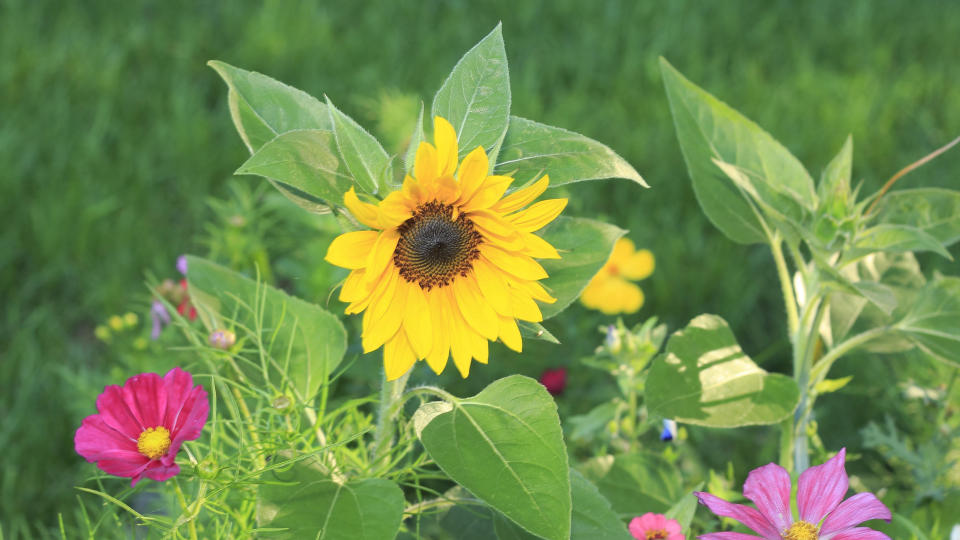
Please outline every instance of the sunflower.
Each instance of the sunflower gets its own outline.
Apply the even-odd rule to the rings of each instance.
[[[446,119],[434,117],[435,145],[421,141],[416,153],[412,177],[407,175],[401,187],[376,204],[361,201],[352,188],[344,195],[344,205],[360,223],[372,229],[345,233],[334,239],[326,255],[327,262],[351,270],[340,291],[339,300],[348,303],[345,314],[362,314],[362,344],[365,354],[382,346],[387,380],[395,380],[407,372],[417,359],[425,360],[436,373],[441,373],[450,357],[463,377],[468,376],[472,359],[485,364],[488,360],[488,341],[498,340],[519,353],[523,346],[517,320],[539,322],[543,318],[537,302],[552,303],[557,301],[537,282],[548,274],[534,259],[559,259],[558,250],[534,233],[556,218],[566,206],[567,199],[550,199],[531,204],[548,187],[548,176],[505,196],[514,178],[490,174],[488,157],[482,146],[473,150],[459,163],[456,131]]]

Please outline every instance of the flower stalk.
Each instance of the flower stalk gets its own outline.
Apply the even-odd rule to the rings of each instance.
[[[373,462],[377,463],[384,459],[389,453],[394,441],[396,418],[401,408],[397,406],[403,397],[407,381],[410,375],[410,370],[396,379],[389,382],[385,372],[382,380],[373,449]]]

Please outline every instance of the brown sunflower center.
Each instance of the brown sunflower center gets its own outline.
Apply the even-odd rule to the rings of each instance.
[[[401,276],[409,282],[418,283],[424,290],[449,285],[457,275],[465,275],[472,267],[472,263],[479,255],[478,246],[483,239],[470,220],[464,215],[459,215],[454,221],[452,206],[433,201],[419,206],[411,217],[398,227],[400,237],[393,259]]]

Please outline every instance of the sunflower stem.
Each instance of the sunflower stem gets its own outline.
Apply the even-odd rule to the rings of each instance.
[[[385,372],[382,379],[377,424],[374,437],[373,454],[373,462],[378,463],[388,455],[394,442],[395,428],[395,421],[400,409],[396,406],[403,396],[405,387],[411,371],[409,371],[400,377],[392,381],[387,381]]]

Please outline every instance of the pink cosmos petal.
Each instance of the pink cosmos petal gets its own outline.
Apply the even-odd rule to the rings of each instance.
[[[698,540],[754,540],[761,537],[742,533],[734,532],[720,532],[716,533],[710,533],[698,536]],[[775,540],[780,540],[779,534],[777,537],[768,537]]]
[[[139,463],[127,460],[101,460],[96,463],[100,469],[109,474],[122,477],[130,477],[134,478],[133,486],[141,478],[141,474],[150,464],[151,461],[141,455],[142,462]]]
[[[90,463],[105,459],[122,459],[140,461],[143,457],[137,450],[137,446],[135,441],[118,432],[104,422],[103,418],[99,415],[92,415],[84,419],[81,426],[75,433],[75,450]]]
[[[174,407],[169,407],[164,424],[170,430],[172,440],[177,443],[198,438],[207,420],[209,412],[209,404],[207,398],[207,394],[200,385],[190,389],[183,398],[180,398],[180,407],[174,411]],[[188,384],[192,386],[192,378],[186,374]]]
[[[161,411],[165,410],[166,404],[166,395],[162,390],[163,386],[161,377],[154,373],[143,373],[129,378],[125,383],[122,389],[123,400],[139,424],[147,428],[161,426],[163,420]]]
[[[854,527],[865,521],[876,519],[883,519],[889,522],[891,518],[891,511],[871,493],[859,493],[840,503],[838,507],[827,515],[821,528],[821,534],[826,535]]]
[[[788,472],[782,467],[774,463],[769,464],[752,470],[744,484],[743,494],[754,503],[759,511],[773,526],[776,531],[782,531],[788,528],[792,522],[792,515],[790,502],[791,488],[791,481]]]
[[[665,529],[670,535],[677,534],[682,534],[682,529],[678,521],[673,519],[667,519]],[[673,540],[672,539],[667,540]]]
[[[834,535],[820,536],[821,540],[892,540],[887,535],[878,531],[864,527],[858,527],[845,530]]]
[[[114,385],[105,387],[104,392],[99,395],[96,402],[97,409],[104,422],[112,428],[122,434],[132,438],[137,438],[144,428],[126,405],[121,387]]]
[[[798,482],[797,500],[800,519],[809,523],[817,524],[830,512],[834,510],[846,494],[848,487],[848,478],[844,469],[845,447],[838,454],[823,464],[809,468],[800,475]]]
[[[177,464],[173,463],[169,465],[165,465],[155,460],[143,473],[139,478],[134,478],[131,483],[132,486],[143,477],[150,478],[157,481],[164,481],[180,473],[180,468]]]
[[[780,533],[767,518],[758,511],[745,505],[731,503],[705,492],[694,492],[701,504],[705,505],[717,516],[732,518],[740,522],[766,539],[773,540],[780,540]]]

